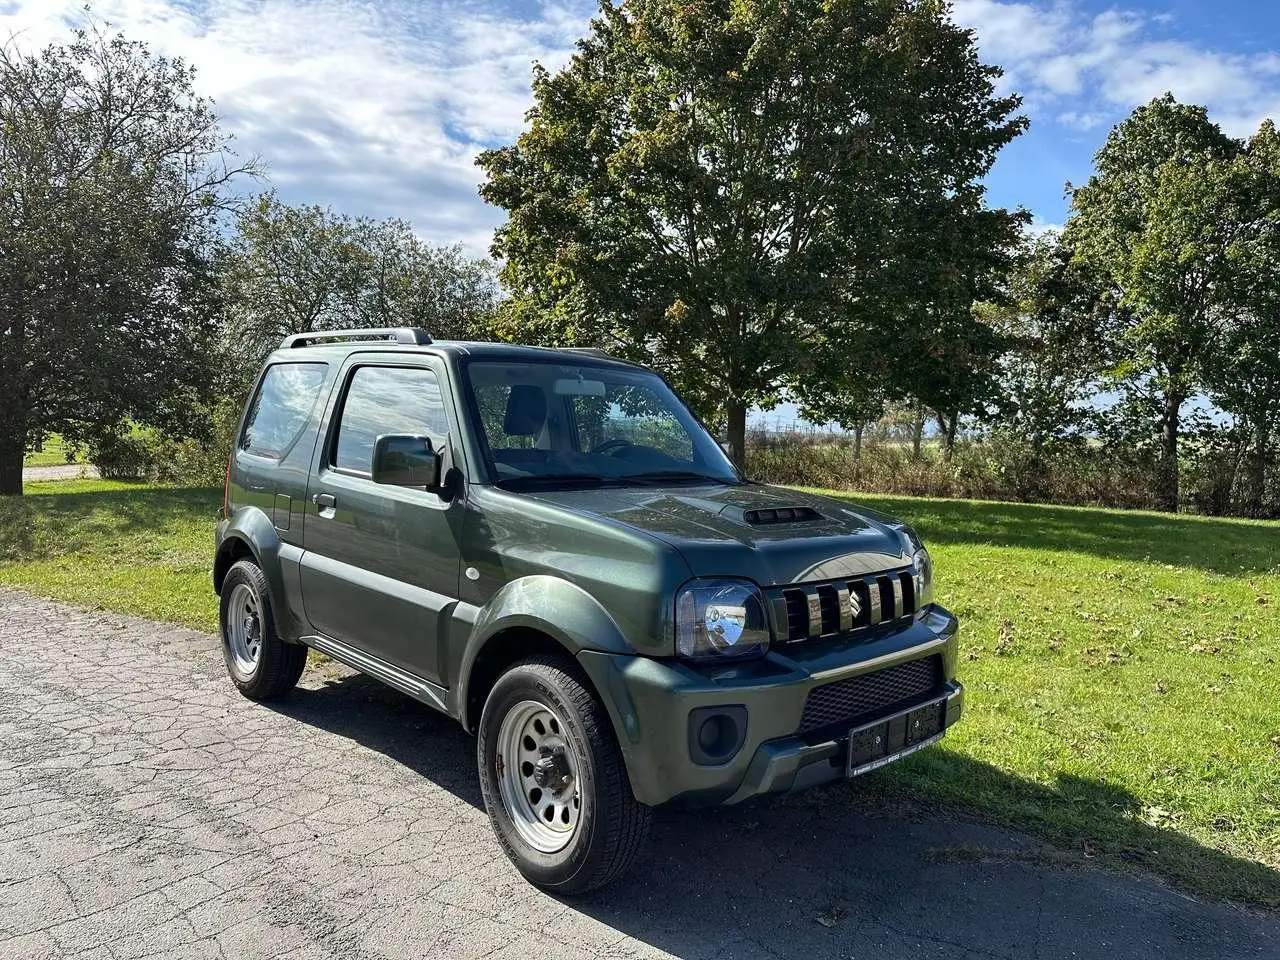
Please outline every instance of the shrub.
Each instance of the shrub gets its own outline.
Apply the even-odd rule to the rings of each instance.
[[[140,481],[154,479],[158,476],[158,459],[153,436],[144,431],[136,430],[107,433],[88,442],[88,459],[98,470],[102,477],[109,479]]]
[[[852,438],[829,434],[752,432],[748,438],[749,473],[756,479],[778,484],[825,487],[885,494],[1003,500],[1156,510],[1158,463],[1155,450],[1131,444],[1084,440],[1037,447],[1021,439],[994,431],[984,437],[960,439],[949,462],[934,443],[925,443],[918,458],[909,444],[877,439],[864,443],[860,458],[855,460]],[[1237,460],[1220,437],[1187,445],[1183,472],[1183,498],[1188,510],[1218,515],[1259,511],[1254,507],[1244,510]],[[1280,511],[1280,504],[1270,503],[1266,509],[1273,515]]]

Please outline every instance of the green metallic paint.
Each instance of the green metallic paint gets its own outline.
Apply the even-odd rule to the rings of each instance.
[[[633,790],[642,802],[656,805],[677,797],[694,804],[723,802],[739,788],[758,752],[771,742],[794,737],[808,692],[816,686],[880,669],[902,661],[933,653],[942,654],[946,680],[953,681],[957,650],[957,624],[954,617],[936,605],[910,623],[910,627],[815,651],[803,644],[773,649],[765,658],[728,667],[696,667],[686,662],[584,651],[577,659],[603,698],[625,756]],[[743,748],[724,765],[698,767],[689,758],[686,745],[688,713],[697,707],[744,705],[748,712],[748,730]]]
[[[795,735],[807,694],[813,687],[937,651],[949,686],[947,725],[959,719],[963,692],[956,682],[956,620],[935,604],[906,624],[887,625],[838,643],[778,644],[762,659],[722,666],[691,664],[674,658],[674,596],[681,585],[696,576],[737,576],[766,587],[875,572],[908,564],[914,547],[909,529],[892,518],[829,498],[755,484],[645,486],[516,494],[487,484],[477,433],[462,390],[462,366],[472,357],[519,359],[548,356],[547,350],[500,345],[439,343],[419,347],[347,343],[276,352],[268,362],[325,361],[331,371],[312,419],[291,454],[278,463],[237,451],[229,484],[231,517],[218,525],[218,549],[225,552],[237,538],[248,544],[269,580],[281,635],[325,648],[391,683],[428,702],[467,723],[468,685],[489,643],[535,631],[576,658],[611,716],[636,797],[644,802],[734,803],[757,793],[793,789],[840,775],[836,743],[805,743]],[[457,486],[447,500],[404,488],[388,492],[365,479],[333,476],[328,491],[342,503],[367,501],[367,518],[339,525],[319,516],[308,496],[323,473],[329,422],[338,408],[341,379],[354,363],[389,361],[432,367],[439,377],[450,422]],[[357,636],[321,637],[302,607],[303,532],[327,522],[329,537],[355,523],[376,525],[388,550],[400,555],[402,542],[418,552],[417,559],[381,555],[373,540],[351,557],[310,562],[327,570],[326,583],[347,582],[345,630],[373,620],[399,639],[361,652]],[[693,708],[740,705],[748,710],[743,749],[719,766],[697,766],[688,755],[688,715]],[[804,505],[819,512],[817,520],[760,525],[746,523],[745,510]],[[433,622],[405,637],[405,617],[386,619],[384,596],[402,596],[405,616],[416,610]],[[288,521],[272,524],[281,497],[289,497]],[[344,576],[342,564],[360,566],[360,575]]]

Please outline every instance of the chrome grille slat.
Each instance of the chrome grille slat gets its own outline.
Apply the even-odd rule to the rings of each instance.
[[[854,618],[850,600],[850,591],[848,583],[836,587],[836,592],[839,615],[839,628],[842,633],[852,630]]]
[[[910,567],[852,578],[801,584],[767,589],[766,594],[776,636],[785,643],[842,636],[861,630],[913,616],[917,611],[914,571]]]

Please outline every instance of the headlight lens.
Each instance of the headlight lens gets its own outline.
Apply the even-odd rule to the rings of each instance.
[[[763,655],[768,649],[770,635],[765,616],[763,599],[756,585],[744,581],[719,579],[694,581],[681,588],[676,598],[676,648],[681,656],[693,659],[738,659]]]
[[[934,602],[933,567],[929,553],[924,547],[920,547],[915,553],[912,560],[916,584],[917,602],[917,608],[921,608]]]

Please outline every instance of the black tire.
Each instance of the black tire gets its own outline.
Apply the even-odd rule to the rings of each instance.
[[[561,894],[578,894],[608,884],[629,869],[645,843],[651,818],[651,808],[637,801],[632,793],[624,760],[605,709],[570,661],[541,655],[514,665],[497,680],[483,708],[477,741],[477,756],[482,794],[495,834],[508,857],[526,878],[539,887]],[[541,703],[563,718],[567,727],[567,748],[574,750],[581,807],[571,838],[563,849],[547,854],[530,845],[520,834],[503,799],[500,787],[499,733],[505,715],[526,700]]]
[[[309,648],[302,645],[284,641],[275,630],[268,583],[262,571],[251,559],[241,559],[227,571],[220,593],[220,622],[223,652],[228,674],[239,691],[248,698],[257,701],[273,699],[285,694],[295,686],[305,668]],[[249,665],[235,656],[230,622],[232,598],[240,596],[237,588],[248,590],[257,606],[257,617],[260,640],[256,661]]]

